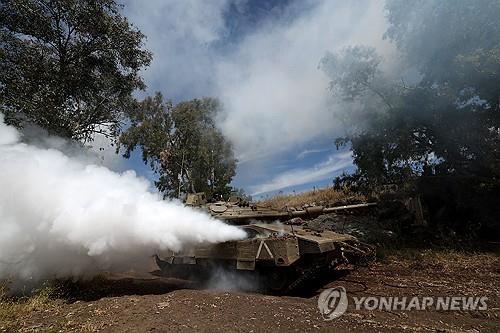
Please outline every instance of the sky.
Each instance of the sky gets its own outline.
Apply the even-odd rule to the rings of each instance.
[[[153,52],[153,64],[142,73],[148,87],[143,95],[160,91],[175,102],[206,96],[218,97],[223,105],[218,121],[221,131],[234,147],[238,163],[237,174],[232,184],[257,197],[280,192],[300,191],[329,184],[339,173],[354,171],[349,150],[336,150],[333,139],[344,134],[342,123],[335,115],[340,107],[328,90],[328,78],[318,67],[321,58],[328,52],[334,52],[347,46],[361,44],[374,47],[388,60],[392,55],[392,46],[382,38],[387,26],[381,1],[356,0],[352,1],[308,0],[214,0],[210,1],[188,0],[124,0],[124,15],[148,37],[144,45]],[[138,173],[150,179],[155,177],[135,153],[131,160],[125,161],[122,167],[135,169]]]

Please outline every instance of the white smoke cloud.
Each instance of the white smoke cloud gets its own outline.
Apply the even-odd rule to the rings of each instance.
[[[153,193],[148,192],[149,182],[136,176],[134,172],[115,173],[104,167],[89,163],[87,158],[83,159],[68,156],[59,150],[20,142],[21,135],[13,128],[4,124],[0,113],[0,279],[8,278],[17,281],[36,281],[43,278],[88,276],[103,270],[120,270],[132,268],[148,262],[148,258],[158,250],[168,249],[176,251],[184,247],[198,244],[220,242],[245,237],[244,231],[216,220],[203,213],[184,207],[179,202],[166,202]]]
[[[105,127],[101,128],[103,133],[94,133],[92,140],[84,143],[77,142],[66,140],[62,138],[49,135],[47,131],[35,125],[26,124],[23,129],[22,133],[23,137],[23,141],[40,148],[52,148],[61,151],[65,154],[70,156],[77,155],[81,159],[85,159],[87,163],[91,163],[103,166],[114,171],[125,171],[126,167],[123,157],[116,153],[116,148],[113,137],[103,134],[106,131]]]

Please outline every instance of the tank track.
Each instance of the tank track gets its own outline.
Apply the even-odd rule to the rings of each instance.
[[[299,274],[298,278],[288,285],[283,291],[284,294],[288,294],[293,292],[300,288],[306,281],[309,281],[316,276],[320,272],[325,270],[325,267],[321,266],[322,265],[317,265],[317,266],[304,270]]]
[[[343,243],[342,245],[346,246],[341,253],[342,258],[335,265],[327,267],[324,265],[316,265],[310,268],[304,269],[299,273],[297,278],[284,289],[282,293],[287,294],[296,291],[307,282],[317,277],[319,273],[326,271],[331,271],[343,264],[352,265],[360,265],[367,264],[375,258],[375,248],[372,246],[358,241],[356,244],[351,244]]]

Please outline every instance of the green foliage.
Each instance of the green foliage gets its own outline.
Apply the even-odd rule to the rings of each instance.
[[[89,0],[0,0],[0,111],[6,114],[6,122],[20,126],[26,123],[34,123],[57,135],[78,140],[91,140],[93,133],[100,132],[111,135],[116,134],[120,120],[130,107],[133,101],[131,94],[135,89],[145,87],[139,75],[140,69],[149,64],[152,55],[141,47],[144,36],[120,14],[120,9],[114,0],[93,1]]]
[[[171,115],[173,107],[171,101],[164,101],[163,97],[159,92],[153,97],[147,97],[142,101],[136,103],[129,113],[131,126],[120,135],[119,142],[120,147],[124,149],[124,157],[129,158],[132,151],[138,146],[141,148],[143,161],[149,164],[156,173],[161,170],[160,155],[171,143],[171,134],[173,127],[173,123]]]
[[[373,118],[387,108],[391,108],[397,96],[398,89],[388,80],[384,76],[382,72],[378,67],[382,59],[376,52],[374,48],[362,46],[357,46],[353,47],[347,47],[336,54],[328,53],[320,60],[320,67],[330,79],[330,88],[333,94],[339,97],[344,101],[345,113],[337,115],[345,123],[349,131],[357,131],[365,127]],[[341,145],[342,139],[336,142]]]
[[[164,101],[161,94],[157,93],[154,97],[149,97],[137,104],[135,109],[131,114],[131,127],[120,136],[119,145],[124,151],[124,156],[129,157],[131,152],[137,147],[141,147],[143,161],[151,166],[160,175],[156,185],[166,196],[175,197],[182,193],[195,192],[206,192],[209,197],[217,194],[228,196],[232,188],[228,186],[235,174],[236,164],[231,145],[225,139],[215,125],[215,116],[220,106],[218,100],[211,98],[195,99],[190,101],[182,102],[174,106],[168,101]]]
[[[407,65],[416,67],[424,76],[424,81],[446,83],[458,90],[466,86],[485,89],[489,84],[482,81],[488,77],[482,70],[487,68],[485,61],[474,69],[460,61],[478,53],[488,55],[493,49],[498,51],[500,44],[500,26],[497,21],[500,14],[500,3],[496,0],[462,0],[458,2],[417,0],[418,1],[388,0],[386,6],[388,20],[390,24],[385,36],[395,44],[403,55]],[[484,94],[484,89],[481,97],[489,101],[492,96],[498,104],[498,96]],[[480,75],[475,78],[465,75],[464,71],[472,70]],[[498,71],[498,61],[496,67]]]
[[[352,101],[356,98],[361,96],[369,90],[373,90],[373,82],[378,72],[378,66],[381,60],[374,48],[360,46],[348,47],[340,51],[338,55],[329,53],[320,61],[320,66],[331,79],[330,88],[334,91],[341,94],[345,100]]]
[[[358,172],[338,180],[372,188],[386,184],[396,184],[403,188],[422,195],[429,206],[432,221],[446,222],[466,233],[480,228],[498,227],[499,212],[494,202],[500,199],[500,154],[500,27],[497,23],[500,10],[498,1],[466,1],[456,2],[391,0],[386,4],[390,26],[385,36],[395,43],[402,55],[405,67],[418,70],[420,80],[414,86],[407,86],[387,77],[378,68],[379,62],[374,50],[362,47],[350,47],[336,54],[327,54],[320,64],[331,79],[332,92],[344,100],[348,111],[343,116],[349,126],[346,137],[337,140],[337,146],[348,145],[352,149]]]

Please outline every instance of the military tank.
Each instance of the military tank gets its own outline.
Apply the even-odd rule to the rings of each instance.
[[[322,273],[342,268],[347,269],[352,268],[352,264],[370,260],[374,255],[374,248],[361,242],[352,236],[325,230],[321,231],[310,229],[304,226],[287,225],[279,223],[256,223],[240,226],[248,234],[246,239],[198,247],[177,253],[170,251],[159,253],[155,256],[156,262],[164,276],[177,278],[203,281],[209,279],[210,274],[216,269],[222,269],[238,273],[251,278],[259,284],[260,288],[268,292],[278,294],[287,294],[301,288],[305,282],[318,276]]]

